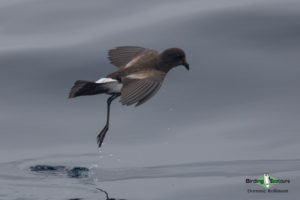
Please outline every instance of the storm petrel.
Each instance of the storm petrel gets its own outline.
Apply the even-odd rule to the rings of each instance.
[[[106,124],[97,137],[97,142],[100,149],[109,126],[110,105],[113,100],[120,96],[120,102],[124,105],[133,105],[138,106],[142,104],[152,97],[160,88],[165,77],[169,70],[176,66],[183,65],[189,71],[189,65],[186,60],[184,51],[178,48],[170,48],[160,53],[154,50],[141,47],[131,46],[122,46],[108,51],[108,58],[112,64],[116,66],[118,70],[94,82],[89,81],[77,80],[74,84],[69,94],[69,98],[73,98],[79,96],[94,95],[104,93],[111,96],[107,99],[107,117]]]

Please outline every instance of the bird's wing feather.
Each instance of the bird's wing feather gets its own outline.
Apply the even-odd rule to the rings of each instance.
[[[148,49],[142,47],[130,46],[120,46],[122,47],[117,47],[114,49],[109,50],[108,54],[108,58],[112,64],[119,68],[126,67],[126,68],[130,66],[137,61],[142,57],[148,54],[152,54],[155,55],[159,54],[154,50]]]
[[[123,85],[123,87],[121,91],[121,96],[120,100],[123,105],[131,105],[136,103],[136,107],[142,104],[152,97],[159,89],[164,79],[165,75],[164,73],[156,71],[150,73],[149,72],[145,72],[145,74],[138,73],[136,77],[141,77],[139,78],[133,78],[134,76],[133,75],[125,77],[122,81]]]

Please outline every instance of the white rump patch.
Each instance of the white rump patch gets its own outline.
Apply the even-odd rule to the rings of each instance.
[[[123,86],[123,84],[118,82],[118,80],[110,78],[101,78],[94,83],[110,83],[105,85],[107,86],[105,86],[108,90],[107,94],[116,93],[120,93]]]
[[[94,82],[97,83],[102,83],[113,82],[117,81],[117,80],[110,78],[101,78],[98,80]]]

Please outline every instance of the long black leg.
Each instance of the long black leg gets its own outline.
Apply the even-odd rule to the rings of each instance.
[[[107,101],[107,117],[106,124],[100,133],[98,134],[97,139],[98,147],[100,148],[102,144],[106,134],[109,128],[109,124],[110,112],[110,106],[111,102],[119,96],[121,95],[118,94],[114,94],[110,96]]]

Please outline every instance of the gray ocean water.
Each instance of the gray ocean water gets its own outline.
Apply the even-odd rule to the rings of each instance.
[[[300,194],[300,125],[300,67],[300,2],[296,0],[188,0],[184,1],[158,0],[149,1],[125,0],[0,0],[0,193],[0,200],[51,200],[106,199],[105,190],[111,199],[141,200],[258,199],[298,199]],[[96,136],[105,123],[106,109],[106,95],[67,99],[69,90],[75,80],[96,80],[115,70],[107,59],[107,50],[122,45],[142,46],[160,51],[170,47],[179,47],[185,50],[191,70],[187,71],[182,67],[175,68],[169,73],[160,91],[148,102],[138,108],[122,106],[116,101],[112,105],[111,124],[102,152],[97,149]],[[260,190],[266,189],[257,184],[247,184],[245,180],[259,178],[266,172],[279,179],[289,179],[290,183],[273,185],[271,189],[288,190],[288,193],[249,193],[247,189]]]

